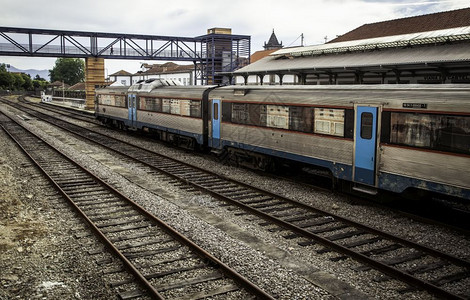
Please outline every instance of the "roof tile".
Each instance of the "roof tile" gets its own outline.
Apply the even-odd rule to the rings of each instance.
[[[470,26],[470,8],[456,10],[443,12],[411,17],[398,19],[368,24],[365,24],[349,32],[328,42],[330,43],[347,41],[397,35],[412,33],[431,31],[445,29]]]

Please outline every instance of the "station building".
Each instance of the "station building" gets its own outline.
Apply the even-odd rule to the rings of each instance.
[[[134,83],[139,80],[156,79],[162,79],[171,80],[178,83],[182,85],[196,85],[196,71],[194,65],[182,65],[171,62],[169,62],[162,64],[155,64],[151,65],[147,64],[142,64],[141,68],[142,70],[134,75]]]
[[[132,85],[134,75],[131,73],[124,70],[120,70],[120,71],[114,73],[110,75],[109,76],[108,81],[113,83],[115,85],[129,86]]]
[[[470,8],[392,20],[363,25],[327,43],[313,46],[282,48],[271,53],[247,66],[233,72],[223,74],[238,84],[298,84],[321,85],[362,84],[397,84],[470,83]]]

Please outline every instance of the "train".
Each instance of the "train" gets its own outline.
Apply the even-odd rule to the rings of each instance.
[[[384,191],[401,194],[432,194],[470,201],[470,85],[463,84],[455,85],[314,85],[253,86],[247,85],[207,86],[178,86],[173,82],[157,79],[138,82],[130,87],[104,87],[96,89],[95,110],[96,118],[106,125],[128,130],[140,130],[148,132],[162,140],[191,149],[205,149],[229,158],[234,163],[257,169],[268,170],[279,164],[288,162],[325,172],[331,177],[334,186],[343,191],[367,195],[374,197]]]

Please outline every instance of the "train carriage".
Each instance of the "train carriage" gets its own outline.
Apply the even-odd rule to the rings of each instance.
[[[470,85],[416,85],[292,86],[172,86],[160,80],[151,80],[128,87],[107,87],[96,91],[96,116],[104,123],[119,127],[149,131],[163,140],[192,149],[200,147],[226,155],[239,164],[261,169],[269,169],[278,162],[296,162],[304,166],[320,167],[327,171],[339,188],[374,194],[381,189],[399,193],[416,190],[434,192],[470,200]]]
[[[373,193],[380,189],[401,193],[408,189],[425,190],[463,198],[470,199],[470,102],[470,87],[461,85],[415,86],[296,86],[272,87],[266,86],[246,87],[242,86],[217,88],[210,94],[211,114],[209,146],[220,149],[227,148],[238,161],[248,163],[261,168],[268,166],[273,159],[283,158],[328,169],[333,177],[350,188],[364,192]]]
[[[199,87],[177,86],[173,83],[166,80],[155,79],[139,82],[129,87],[124,87],[97,89],[96,93],[97,101],[96,113],[98,118],[104,122],[121,128],[142,130],[151,132],[162,140],[167,141],[186,148],[195,149],[204,144],[205,129],[204,122],[208,118],[204,116],[204,108],[207,112],[206,103],[202,100],[209,87]],[[115,101],[109,105],[102,100],[114,97]],[[117,100],[121,97],[126,98],[121,102]]]
[[[114,125],[115,127],[124,128],[128,118],[128,103],[127,95],[128,87],[108,87],[104,88],[100,88],[96,89],[95,98],[95,117],[102,122],[108,125]]]

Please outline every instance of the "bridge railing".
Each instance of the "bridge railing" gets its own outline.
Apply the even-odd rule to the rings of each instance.
[[[29,44],[22,44],[14,45],[10,43],[0,43],[0,52],[22,55],[39,55],[57,56],[58,54],[76,56],[90,56],[90,49],[83,49],[73,46],[47,45],[39,44],[33,44],[30,50],[29,48]],[[194,52],[178,50],[165,50],[152,53],[149,51],[141,50],[137,50],[130,48],[124,48],[126,49],[119,48],[111,50],[109,47],[100,47],[96,49],[101,56],[116,57],[124,57],[128,58],[137,57],[141,58],[144,57],[166,58],[195,59],[204,59],[206,58],[203,52],[198,51]]]

